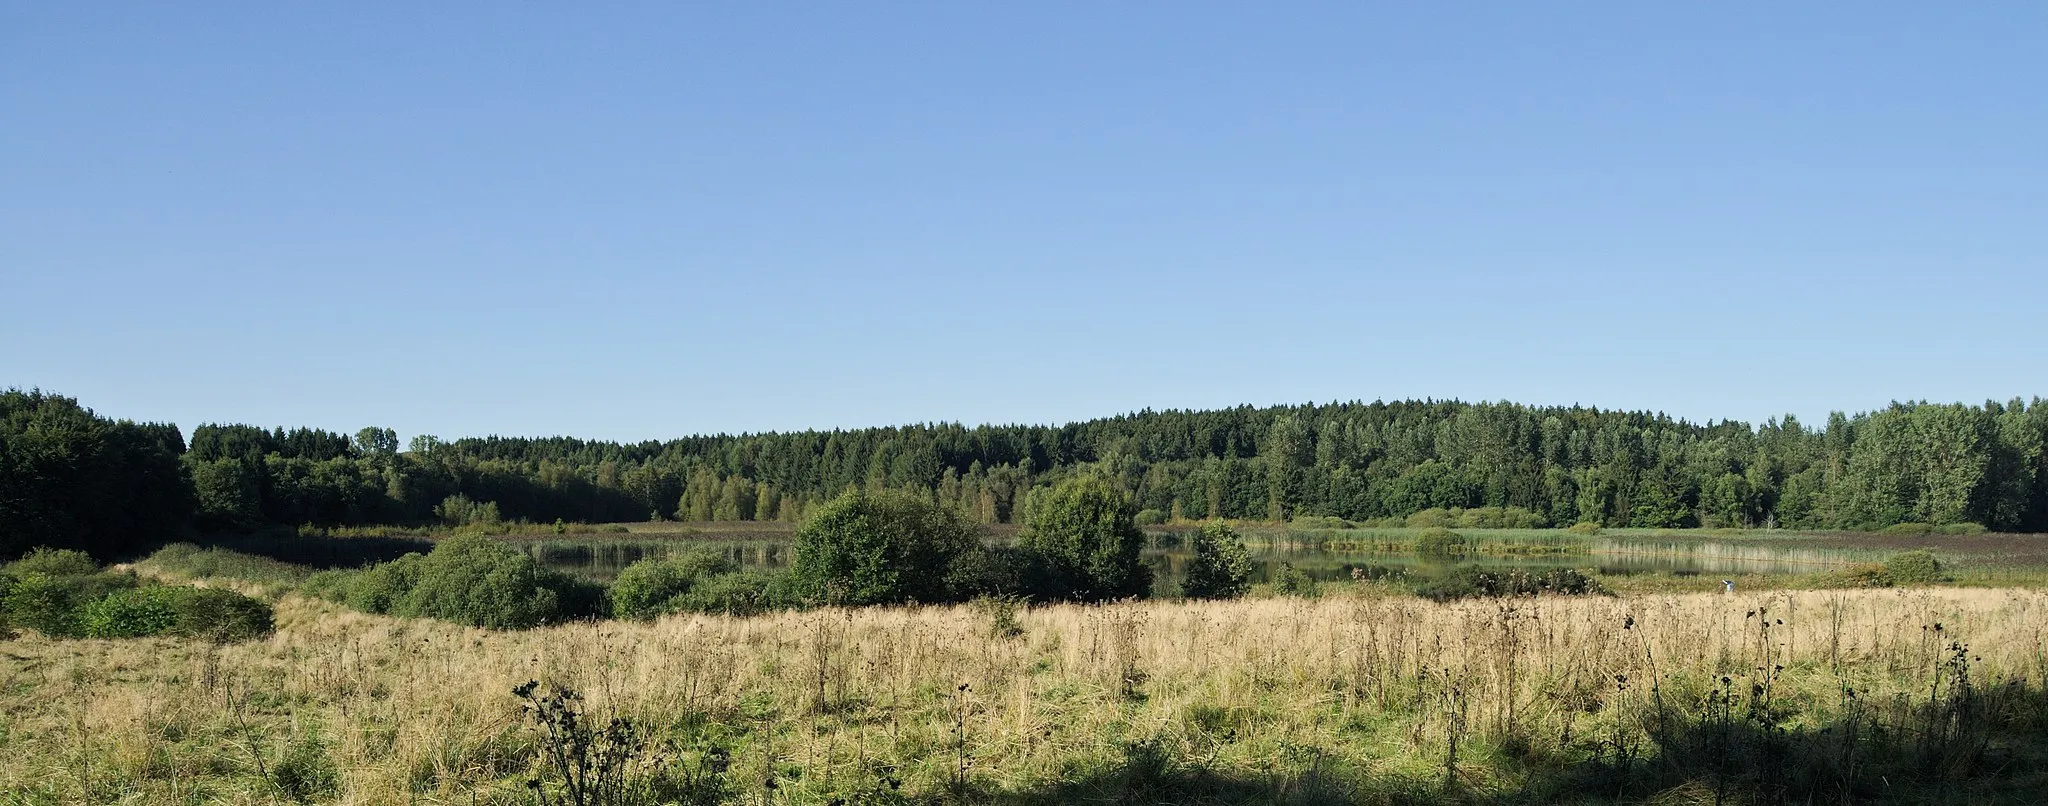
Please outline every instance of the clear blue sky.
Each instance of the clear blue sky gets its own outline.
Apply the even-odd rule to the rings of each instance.
[[[1896,399],[1981,400],[2048,393],[2048,4],[1266,3],[605,3],[88,4],[0,4],[0,383],[71,394],[111,417],[398,429],[402,435],[563,434],[616,439],[920,422],[1062,422],[1138,409],[1443,396],[1660,410],[1697,420],[1871,409]]]

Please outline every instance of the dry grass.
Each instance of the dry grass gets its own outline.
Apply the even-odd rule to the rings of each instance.
[[[1369,802],[1451,793],[1466,799],[1552,799],[1589,760],[1627,752],[1651,755],[1649,713],[1708,713],[1721,676],[1739,693],[1763,684],[1783,707],[1782,730],[1817,727],[1858,708],[1841,694],[1846,686],[1905,731],[1956,642],[1967,644],[1978,691],[2036,689],[2047,672],[2048,594],[2028,590],[1947,589],[1648,596],[1439,604],[1367,591],[1334,599],[1048,607],[1020,613],[1021,637],[991,638],[987,613],[970,607],[812,611],[743,619],[686,615],[648,624],[610,622],[501,633],[359,614],[294,597],[278,604],[278,632],[269,640],[220,648],[180,640],[52,641],[31,635],[0,646],[0,802],[270,803],[296,792],[275,782],[292,753],[331,762],[336,784],[318,798],[351,804],[525,802],[533,740],[510,689],[530,678],[583,690],[593,711],[625,714],[654,727],[686,765],[714,746],[731,752],[730,782],[744,802],[813,802],[884,795],[967,800],[1176,799],[1175,779],[1228,799]],[[1665,788],[1672,799],[1712,792],[1690,779]],[[2009,788],[1975,796],[2032,798]]]

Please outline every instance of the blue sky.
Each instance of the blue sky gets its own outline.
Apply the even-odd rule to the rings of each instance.
[[[122,5],[0,3],[0,386],[42,386],[120,418],[398,429],[403,435],[559,434],[616,439],[920,422],[1060,422],[1140,409],[1429,396],[1650,409],[1695,419],[1821,416],[1906,399],[1966,400],[2048,394],[2048,347],[2039,322],[2048,293],[2048,6],[2036,3],[1102,4],[180,4]]]

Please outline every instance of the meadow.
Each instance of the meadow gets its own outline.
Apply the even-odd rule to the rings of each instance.
[[[547,757],[610,759],[605,802],[865,803],[1930,802],[2037,802],[2047,790],[2047,594],[2031,590],[1942,588],[1426,601],[1378,584],[1354,584],[1314,598],[1270,597],[1223,602],[1162,601],[1018,608],[1010,604],[808,610],[745,618],[687,614],[646,623],[605,621],[506,632],[371,615],[288,593],[276,603],[276,633],[235,645],[168,639],[54,641],[29,633],[0,647],[0,792],[4,803],[531,803],[565,783]],[[557,717],[555,741],[514,689],[534,680],[528,695]],[[580,714],[583,734],[559,731],[564,709]]]

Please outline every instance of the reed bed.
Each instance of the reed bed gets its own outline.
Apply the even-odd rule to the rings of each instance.
[[[181,640],[55,641],[29,635],[0,645],[0,803],[531,803],[536,737],[511,690],[529,680],[581,691],[589,714],[626,717],[647,731],[640,771],[686,770],[704,795],[751,803],[903,802],[1527,802],[1588,801],[1741,802],[1840,785],[1831,801],[1935,797],[2030,803],[2040,797],[2040,683],[2048,673],[2048,593],[2013,589],[1945,589],[1521,599],[1439,604],[1364,588],[1343,597],[1006,609],[1005,605],[807,611],[746,618],[678,616],[651,623],[602,622],[507,633],[365,615],[297,596],[279,602],[275,636],[227,647]],[[1768,751],[1791,757],[1778,779],[1751,770]],[[1902,765],[1889,776],[1860,775],[1857,765]]]

